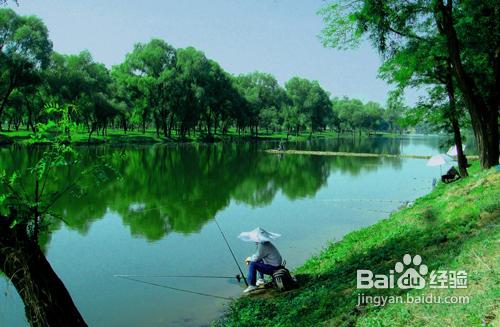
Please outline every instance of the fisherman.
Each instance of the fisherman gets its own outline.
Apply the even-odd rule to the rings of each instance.
[[[249,232],[243,232],[238,236],[241,240],[249,242],[255,242],[257,245],[257,252],[250,257],[246,257],[245,261],[248,266],[248,287],[243,291],[246,293],[253,291],[260,285],[265,284],[264,275],[271,275],[282,266],[282,259],[281,255],[275,246],[270,242],[282,235],[266,231],[259,227]],[[259,278],[257,281],[257,272],[259,274]]]
[[[460,175],[458,171],[454,168],[456,167],[451,167],[446,173],[446,174],[441,176],[441,178],[442,182],[446,183],[450,183],[458,179],[460,179]]]

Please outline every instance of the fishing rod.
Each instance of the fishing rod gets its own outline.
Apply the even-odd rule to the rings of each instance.
[[[401,203],[410,202],[407,200],[402,200],[382,199],[354,199],[340,199],[330,198],[326,198],[324,199],[317,199],[318,201],[331,202],[354,202],[377,202],[396,203]]]
[[[129,277],[125,275],[115,275],[114,277],[120,278],[140,283],[149,285],[168,289],[172,290],[186,293],[199,295],[207,297],[222,299],[226,300],[231,301],[234,299],[217,295],[216,295],[205,293],[195,291],[184,289],[173,287],[166,285],[159,284],[145,281]]]
[[[235,278],[239,283],[242,279],[242,277],[238,274],[235,276],[224,276],[202,275],[113,275],[113,277],[126,278],[132,277],[143,278],[196,278],[217,279],[231,279]]]
[[[217,221],[215,217],[214,216],[214,220],[225,242],[236,264],[239,270],[244,281],[246,286],[250,286],[249,285],[245,276],[239,264],[231,247],[229,244],[225,235]]]

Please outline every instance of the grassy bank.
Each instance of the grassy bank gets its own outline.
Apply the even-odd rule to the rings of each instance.
[[[76,144],[102,144],[106,143],[115,144],[149,144],[175,142],[204,142],[208,140],[206,134],[192,134],[183,140],[178,137],[174,131],[171,138],[167,138],[161,135],[158,137],[155,130],[148,130],[144,133],[137,131],[130,131],[124,134],[123,130],[109,129],[105,136],[94,133],[89,141],[88,133],[85,131],[77,131],[72,136],[72,142]],[[225,135],[217,134],[212,137],[211,141],[218,142],[225,141],[268,140],[286,140],[287,136],[286,132],[277,132],[275,133],[262,131],[257,138],[247,133],[238,134],[233,128]],[[0,145],[17,144],[27,143],[31,139],[32,131],[21,130],[20,131],[0,132]],[[297,135],[289,135],[288,140],[293,142],[296,141],[303,141],[311,139],[339,137],[338,133],[331,131],[317,132],[311,135],[308,133],[301,133]],[[401,136],[398,134],[380,133],[370,135],[372,136],[387,137],[392,137]],[[352,137],[351,132],[344,135]],[[364,134],[361,136],[368,136],[368,134]],[[356,137],[360,136],[356,133]]]
[[[300,288],[286,293],[244,297],[231,304],[224,318],[214,324],[232,326],[454,326],[500,325],[498,276],[500,265],[499,259],[500,219],[500,171],[495,168],[487,171],[480,171],[476,162],[471,169],[471,177],[448,185],[440,184],[429,194],[417,200],[412,207],[395,212],[388,218],[372,226],[346,235],[340,242],[330,244],[321,253],[307,261],[294,272],[302,284]],[[356,269],[370,269],[376,274],[387,274],[406,253],[421,255],[429,270],[465,270],[468,274],[468,289],[431,289],[427,287],[421,290],[356,290]],[[469,296],[470,304],[389,304],[385,306],[367,305],[357,306],[358,296],[361,292],[367,295],[412,295]]]

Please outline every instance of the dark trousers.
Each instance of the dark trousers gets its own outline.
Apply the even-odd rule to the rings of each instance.
[[[249,265],[248,270],[248,281],[250,285],[255,286],[256,284],[256,277],[257,271],[262,279],[263,278],[263,274],[270,275],[272,275],[278,268],[278,267],[263,263],[262,261],[256,262],[251,261]]]

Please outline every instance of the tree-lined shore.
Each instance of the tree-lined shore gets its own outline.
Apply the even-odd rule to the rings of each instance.
[[[355,99],[333,97],[317,82],[295,76],[281,86],[273,75],[257,71],[236,76],[227,72],[216,62],[206,57],[204,53],[192,47],[176,49],[163,40],[153,39],[146,43],[136,43],[123,62],[108,69],[105,65],[94,60],[90,52],[84,51],[75,55],[66,55],[54,52],[47,28],[41,20],[34,16],[19,16],[11,9],[0,9],[0,21],[6,36],[3,40],[0,65],[3,83],[0,87],[0,128],[5,131],[28,130],[36,134],[40,123],[67,118],[86,134],[89,141],[97,134],[106,135],[110,129],[120,129],[124,132],[137,131],[144,133],[149,129],[154,129],[157,137],[184,140],[197,133],[210,142],[215,134],[226,135],[233,129],[238,135],[247,134],[256,137],[263,133],[284,133],[288,136],[331,130],[338,132],[385,131],[401,131],[398,122],[403,106],[399,103],[390,102],[387,109],[375,102],[365,102]],[[56,104],[68,107],[68,117],[58,117],[56,113],[47,112],[44,108]]]
[[[367,38],[382,57],[383,63],[379,70],[380,76],[395,86],[394,94],[401,94],[405,89],[417,87],[426,90],[427,95],[421,98],[416,106],[407,112],[407,116],[413,118],[414,123],[425,120],[434,125],[444,124],[453,135],[457,148],[460,171],[465,177],[467,164],[462,149],[462,138],[460,129],[463,125],[463,119],[469,121],[474,133],[483,168],[488,168],[499,164],[500,61],[500,6],[497,0],[486,1],[472,0],[456,2],[450,0],[428,1],[367,0],[361,1],[337,0],[328,2],[318,11],[325,23],[321,36],[324,45],[338,49],[349,49],[357,46]]]
[[[198,150],[206,144],[195,145],[176,158],[164,146],[153,156],[138,152],[127,161],[123,154],[92,156],[84,162],[74,144],[117,143],[204,142],[265,139],[298,140],[346,135],[360,141],[362,133],[392,135],[409,131],[438,131],[453,135],[461,178],[449,186],[439,182],[430,194],[375,225],[350,234],[298,268],[300,288],[271,298],[245,298],[232,302],[225,316],[214,324],[246,326],[331,325],[444,324],[487,324],[496,318],[493,271],[498,267],[487,264],[480,257],[494,260],[498,237],[500,68],[500,5],[498,0],[434,1],[361,0],[328,0],[319,12],[326,24],[320,37],[326,47],[348,50],[368,40],[381,55],[380,77],[395,87],[385,104],[339,96],[324,89],[318,81],[296,76],[281,84],[272,74],[257,71],[235,76],[195,47],[175,48],[162,38],[134,44],[120,63],[110,67],[96,60],[87,49],[75,55],[55,52],[46,24],[37,16],[24,16],[9,8],[0,8],[0,145],[15,143],[34,145],[26,148],[34,153],[24,166],[12,165],[12,171],[0,170],[0,265],[22,299],[30,326],[87,326],[66,287],[45,257],[43,245],[54,223],[70,225],[57,209],[62,197],[71,197],[85,207],[101,202],[101,211],[110,207],[101,198],[87,204],[89,190],[104,189],[111,179],[125,178],[124,188],[110,194],[121,197],[128,192],[132,201],[145,196],[144,187],[157,192],[157,202],[172,204],[165,193],[185,201],[189,194],[201,197],[190,207],[174,207],[195,225],[229,203],[231,191],[251,204],[256,195],[272,197],[280,188],[269,189],[273,177],[278,185],[293,185],[282,194],[313,194],[327,181],[324,156],[288,165],[285,158],[278,165],[261,152],[264,164],[256,165],[255,157],[241,164],[239,154],[252,144],[222,144],[234,147],[234,169],[263,174],[250,181],[262,188],[253,188],[237,179],[222,161],[209,162],[209,157],[225,158],[223,152]],[[455,307],[392,305],[384,308],[356,305],[355,270],[369,264],[377,271],[388,271],[408,252],[424,255],[430,268],[465,268],[472,273],[470,294],[475,300],[467,308]],[[192,175],[198,165],[214,179],[198,187],[201,177],[183,187],[155,177],[151,169],[176,174]],[[470,177],[462,143],[465,129],[472,129],[481,164],[472,163]],[[409,87],[426,91],[414,106],[408,108],[403,94]],[[363,171],[354,159],[331,161],[334,166],[357,172]],[[376,152],[374,145],[348,147],[346,151]],[[122,173],[116,168],[128,162],[140,168]],[[145,232],[149,239],[162,238],[157,232],[166,228]],[[292,176],[303,178],[308,171],[317,178],[293,180]],[[380,178],[376,192],[384,191],[385,181]],[[104,150],[109,147],[86,147],[82,150]],[[0,149],[14,152],[21,148],[14,146]],[[206,192],[218,196],[207,202]],[[418,290],[396,293],[420,295]],[[373,164],[384,156],[373,154]],[[0,0],[0,7],[11,3],[7,0]],[[143,163],[149,157],[151,166]],[[79,215],[66,210],[74,218]]]

